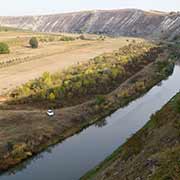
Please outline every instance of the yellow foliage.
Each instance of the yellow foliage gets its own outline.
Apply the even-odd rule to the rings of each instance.
[[[54,101],[56,98],[54,94],[55,93],[50,93],[48,97],[48,98],[50,101]]]

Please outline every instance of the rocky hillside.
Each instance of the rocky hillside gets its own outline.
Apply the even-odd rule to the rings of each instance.
[[[149,12],[135,9],[122,9],[124,10],[95,11],[91,11],[71,13],[60,14],[52,15],[34,16],[14,17],[0,17],[0,26],[9,26],[28,29],[31,29],[35,31],[48,32],[55,32],[86,33],[90,33],[103,34],[115,36],[136,36],[145,37],[149,36],[152,37],[156,37],[171,38],[180,33],[180,13],[166,13],[154,11]]]

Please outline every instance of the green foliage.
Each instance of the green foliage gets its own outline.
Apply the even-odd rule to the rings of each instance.
[[[96,104],[99,105],[103,104],[105,101],[105,97],[100,95],[96,96]]]
[[[0,54],[6,54],[10,53],[9,47],[6,43],[0,42]]]
[[[38,43],[39,45],[37,38],[36,37],[32,37],[29,42],[30,46],[33,48],[38,48]]]
[[[172,63],[174,62],[170,63],[167,61],[157,61],[157,66],[158,72],[161,72],[161,75],[165,75],[165,76],[170,73],[173,72],[174,67],[174,63]]]
[[[174,101],[174,105],[176,112],[180,113],[180,97],[178,97],[180,96],[176,97]]]

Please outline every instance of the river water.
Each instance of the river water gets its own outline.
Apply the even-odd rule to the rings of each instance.
[[[143,96],[132,102],[127,106],[118,110],[108,117],[100,122],[85,129],[81,133],[77,134],[58,144],[50,148],[46,151],[41,153],[35,157],[31,159],[26,161],[12,170],[9,171],[1,176],[0,175],[0,180],[77,180],[88,171],[97,165],[102,161],[122,144],[133,134],[136,132],[146,124],[152,114],[161,109],[162,106],[164,105],[179,91],[180,87],[179,78],[180,80],[180,66],[176,65],[173,74],[167,79],[155,86],[147,93]]]

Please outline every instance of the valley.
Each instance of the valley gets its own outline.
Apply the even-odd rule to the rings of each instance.
[[[38,16],[6,17],[0,17],[0,134],[0,180],[30,180],[36,177],[47,180],[57,180],[57,176],[63,180],[147,180],[161,180],[168,179],[176,180],[180,178],[177,158],[179,157],[179,92],[179,78],[180,73],[179,62],[180,17],[179,12],[144,11],[136,9],[125,9],[121,10],[101,10]],[[165,161],[167,155],[169,162]]]

